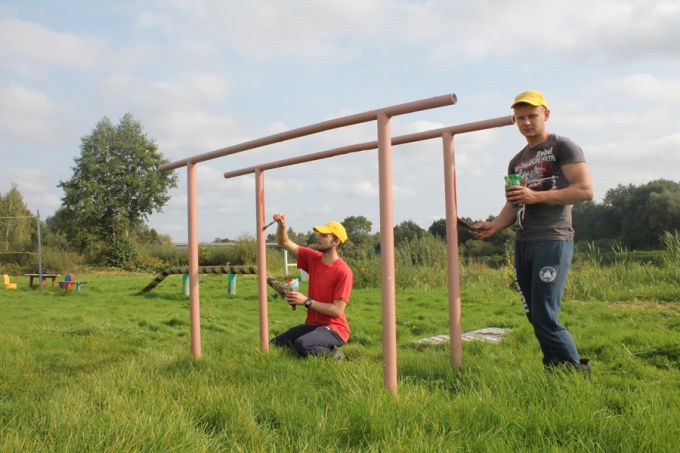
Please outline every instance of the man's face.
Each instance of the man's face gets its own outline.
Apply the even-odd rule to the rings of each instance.
[[[545,133],[546,128],[545,124],[551,111],[542,106],[534,106],[527,104],[518,104],[514,109],[514,117],[518,128],[521,134],[529,140],[533,138],[541,138]]]
[[[337,240],[333,234],[323,234],[317,232],[316,245],[316,249],[319,251],[324,252],[328,250],[337,245]]]

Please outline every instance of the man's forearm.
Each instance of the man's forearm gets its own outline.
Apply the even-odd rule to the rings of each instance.
[[[498,215],[492,222],[494,226],[495,231],[500,231],[514,224],[516,217],[517,210],[513,207],[511,203],[506,202],[500,213]]]
[[[284,247],[286,242],[290,241],[289,240],[287,232],[285,225],[278,225],[277,228],[277,242],[279,246]]]
[[[344,306],[347,304],[343,301],[337,301],[333,303],[324,303],[313,300],[311,307],[308,309],[313,310],[330,317],[337,317],[341,315],[344,311]]]
[[[562,189],[537,192],[539,195],[539,202],[541,203],[555,205],[568,205],[590,200],[593,198],[593,192],[591,186],[583,184],[574,184]]]
[[[285,223],[284,225],[279,224],[277,230],[277,243],[286,250],[290,253],[297,255],[299,247],[298,245],[290,240],[287,231]]]

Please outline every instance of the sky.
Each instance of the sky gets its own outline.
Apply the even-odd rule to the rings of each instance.
[[[82,137],[91,133],[97,122],[106,116],[115,124],[128,112],[140,122],[166,159],[173,161],[333,118],[450,93],[457,95],[458,104],[392,118],[392,134],[399,135],[508,115],[514,95],[529,88],[544,91],[550,106],[549,131],[568,137],[582,147],[593,178],[596,202],[601,202],[607,190],[621,184],[642,184],[661,177],[680,182],[680,0],[546,0],[453,2],[446,0],[274,0],[42,1],[0,1],[0,194],[16,185],[30,210],[46,218],[59,208],[63,194],[58,184],[72,176]],[[379,228],[378,151],[367,151],[265,172],[265,207],[267,220],[276,212],[286,213],[289,227],[304,232],[329,220],[363,215]],[[224,179],[224,171],[377,139],[375,121],[216,159],[198,164],[198,226],[200,242],[255,234],[255,185],[253,175]],[[480,220],[498,213],[503,203],[503,178],[508,162],[526,143],[514,126],[455,136],[458,215]],[[445,213],[441,139],[393,147],[394,223],[412,220],[425,229]],[[150,215],[149,225],[177,242],[187,242],[186,169],[178,169],[178,185],[162,212]]]

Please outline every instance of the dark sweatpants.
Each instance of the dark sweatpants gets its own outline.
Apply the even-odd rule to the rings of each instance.
[[[299,356],[305,357],[309,355],[318,356],[329,355],[333,349],[344,345],[344,341],[340,338],[338,334],[326,326],[310,325],[303,324],[294,327],[272,339],[271,344],[281,347],[288,347],[292,346]]]
[[[516,241],[515,256],[516,273],[527,316],[532,325],[544,356],[544,364],[549,365],[567,363],[579,365],[579,357],[576,346],[569,332],[559,321],[560,304],[566,282],[567,274],[573,254],[573,240],[551,240],[534,242]]]

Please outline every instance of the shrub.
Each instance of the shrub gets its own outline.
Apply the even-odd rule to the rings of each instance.
[[[42,251],[42,263],[43,269],[53,269],[63,273],[72,272],[82,272],[86,270],[83,257],[74,252],[54,247],[45,247]],[[37,269],[37,263],[34,270],[32,268],[31,273]]]
[[[668,266],[676,269],[680,267],[680,232],[676,230],[677,231],[671,232],[664,232],[662,237],[665,248],[664,254],[663,256],[664,264]]]
[[[116,235],[105,250],[105,262],[110,266],[126,269],[131,268],[134,260],[138,253],[136,246],[130,239],[122,235]]]

